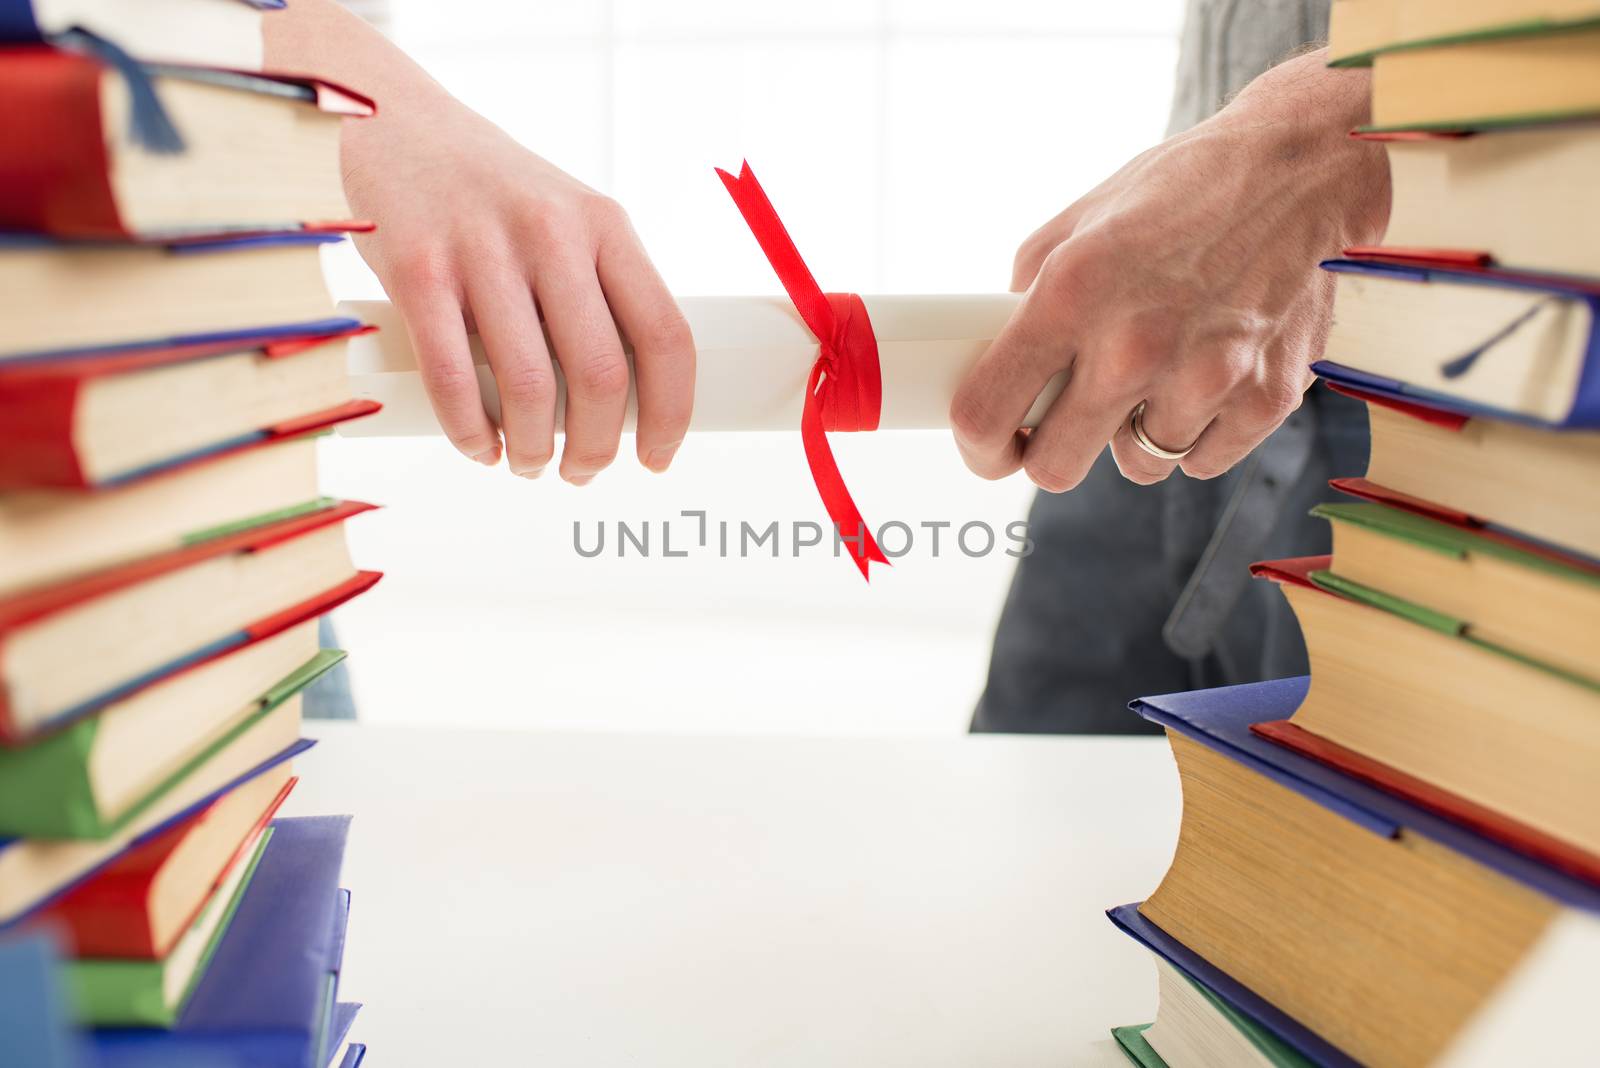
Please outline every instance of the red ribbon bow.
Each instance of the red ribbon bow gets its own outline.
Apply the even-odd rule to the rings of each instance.
[[[857,294],[822,293],[765,193],[745,161],[737,178],[718,167],[717,171],[801,317],[820,343],[820,353],[809,374],[801,424],[801,436],[812,477],[841,541],[851,546],[852,555],[864,578],[870,581],[869,563],[889,564],[851,497],[829,446],[826,431],[872,431],[878,428],[882,395],[880,366],[876,340],[864,302]]]

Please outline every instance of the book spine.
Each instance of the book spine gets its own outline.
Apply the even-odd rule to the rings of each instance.
[[[23,740],[13,710],[9,684],[6,675],[6,643],[3,635],[0,635],[0,746],[9,747],[21,745]]]
[[[65,974],[79,1022],[93,1026],[127,1026],[169,1028],[175,1023],[176,1009],[167,1003],[163,987],[164,977],[163,961],[79,960],[67,965]]]
[[[1600,427],[1600,299],[1591,298],[1589,302],[1591,318],[1591,327],[1583,364],[1572,407],[1565,422],[1570,426],[1588,428]]]
[[[99,723],[91,718],[24,747],[0,750],[0,836],[66,839],[96,838],[106,833],[93,794],[88,765]]]
[[[1476,833],[1499,842],[1563,872],[1600,886],[1600,858],[1577,846],[1520,821],[1510,815],[1471,800],[1309,731],[1286,719],[1251,724],[1252,733],[1459,824]]]
[[[0,96],[7,104],[0,112],[0,143],[9,147],[0,157],[0,229],[32,231],[75,237],[126,237],[109,180],[109,155],[104,141],[100,100],[102,68],[89,58],[45,47],[15,50],[0,68]]]
[[[197,825],[209,817],[215,806],[135,846],[114,864],[66,893],[42,914],[41,921],[58,923],[66,929],[74,957],[152,959],[169,954],[172,944],[160,945],[150,915],[152,894],[167,862]],[[173,941],[196,921],[207,900],[222,886],[235,865],[250,862],[270,822],[299,781],[291,776],[238,844],[221,869],[213,875],[204,897],[196,901],[169,938]]]
[[[149,903],[154,873],[142,872],[135,877],[96,880],[95,893],[73,901],[71,908],[63,907],[46,914],[50,920],[59,922],[66,928],[68,939],[76,955],[101,958],[153,959],[158,955],[154,933],[150,924]]]
[[[0,491],[34,488],[87,488],[87,482],[74,441],[74,426],[79,397],[84,383],[79,379],[44,378],[12,386],[0,377]]]
[[[0,0],[0,41],[17,43],[26,42],[37,42],[43,38],[32,8],[31,0]]]

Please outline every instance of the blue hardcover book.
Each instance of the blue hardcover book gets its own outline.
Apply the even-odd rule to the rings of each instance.
[[[130,4],[101,5],[101,10],[86,23],[82,5],[53,3],[48,0],[0,0],[0,43],[24,43],[51,40],[75,28],[81,28],[117,41],[147,35],[151,31],[139,24],[151,21],[150,13]],[[222,6],[262,10],[283,9],[288,0],[194,0],[195,8]],[[238,30],[252,29],[259,35],[259,22],[231,19],[220,25],[213,16],[207,23],[214,33],[235,30],[234,22],[239,22]],[[234,57],[232,51],[225,51],[220,55],[207,55],[208,59],[221,60]],[[153,27],[156,31],[181,29],[181,23],[175,26]],[[174,61],[188,56],[180,54],[163,56]],[[173,9],[176,20],[179,9]]]
[[[1202,984],[1236,1011],[1254,1020],[1311,1061],[1326,1068],[1359,1068],[1359,1063],[1263,999],[1172,937],[1138,912],[1138,903],[1112,908],[1106,912],[1114,925],[1150,950]]]
[[[211,962],[172,1031],[125,1029],[93,1032],[91,1044],[101,1068],[321,1068],[336,1018],[333,993],[344,936],[338,921],[349,900],[337,887],[350,816],[277,819],[274,836],[261,857],[255,876]]]
[[[66,1068],[77,1063],[74,1053],[56,947],[47,936],[38,933],[0,938],[0,1064],[44,1068]]]
[[[1498,272],[1339,259],[1321,264],[1339,277],[1332,325],[1322,359],[1312,369],[1327,380],[1378,395],[1471,416],[1480,415],[1549,428],[1600,428],[1600,282]]]
[[[1284,788],[1380,839],[1395,840],[1393,848],[1412,857],[1403,840],[1428,839],[1524,885],[1563,907],[1600,914],[1600,888],[1565,874],[1381,790],[1274,743],[1251,730],[1254,725],[1286,719],[1301,705],[1309,681],[1303,677],[1139,699],[1130,706],[1139,714]],[[1230,1005],[1318,1064],[1345,1068],[1372,1051],[1348,1053],[1304,1026],[1216,963],[1194,951],[1132,904],[1107,913],[1119,928],[1220,995]],[[1281,895],[1285,867],[1275,862],[1245,881],[1244,886],[1274,885]],[[1261,892],[1245,889],[1237,903],[1244,916],[1261,904]],[[1412,947],[1421,954],[1445,952],[1436,927],[1429,941]],[[1412,979],[1427,973],[1409,965]],[[1356,896],[1344,908],[1362,908]],[[1205,908],[1228,908],[1211,899]],[[1217,793],[1214,783],[1201,792]],[[1331,868],[1323,876],[1337,879]],[[1212,819],[1230,818],[1213,812]]]
[[[260,343],[312,335],[331,335],[360,329],[360,321],[325,313],[326,294],[311,292],[320,282],[320,246],[344,240],[338,231],[300,230],[237,236],[223,235],[164,243],[120,242],[62,239],[22,233],[0,233],[0,259],[5,267],[29,283],[10,294],[19,312],[6,336],[0,338],[0,363],[12,367],[222,343]],[[104,326],[80,323],[51,310],[61,302],[54,276],[75,270],[94,270],[110,280],[97,291],[97,300],[127,324],[128,334],[112,337]],[[224,317],[214,308],[171,308],[150,304],[146,292],[152,284],[180,293],[204,277],[225,278],[237,298]],[[274,273],[279,291],[299,294],[292,303],[305,309],[306,317],[284,321],[285,307],[265,285],[264,273]],[[145,288],[134,291],[114,285],[116,278],[135,276],[145,279]],[[287,262],[267,249],[299,249]]]
[[[318,1037],[318,1064],[326,1064],[337,1050],[344,1037],[343,1033],[337,1033],[339,1021],[338,989],[348,925],[351,896],[348,889],[341,888],[336,891],[334,917],[328,955],[328,968],[325,986],[325,998],[328,1007],[325,1030]],[[345,1032],[349,1025],[346,1021]]]
[[[335,1004],[331,1024],[329,1048],[330,1052],[324,1061],[330,1068],[334,1068],[335,1063],[334,1058],[338,1057],[347,1040],[355,1019],[361,1008],[361,1003],[352,1003],[340,1002]]]
[[[1260,736],[1251,729],[1253,725],[1290,718],[1304,700],[1310,678],[1303,676],[1266,682],[1142,698],[1129,706],[1142,717],[1185,735],[1383,837],[1394,838],[1402,828],[1409,829],[1508,876],[1566,906],[1600,913],[1600,888],[1563,873],[1433,813]]]

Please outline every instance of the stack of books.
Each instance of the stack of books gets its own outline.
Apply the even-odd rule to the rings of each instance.
[[[1373,446],[1365,477],[1335,480],[1353,499],[1315,509],[1332,527],[1332,555],[1258,563],[1254,573],[1281,586],[1305,634],[1311,677],[1142,699],[1134,710],[1166,728],[1183,785],[1184,817],[1172,867],[1148,901],[1111,910],[1111,920],[1155,955],[1161,1004],[1154,1024],[1113,1032],[1135,1062],[1148,1066],[1581,1063],[1587,1060],[1579,1013],[1592,1004],[1600,915],[1600,263],[1600,3],[1338,1],[1331,48],[1336,61],[1373,65],[1373,126],[1356,134],[1383,142],[1390,158],[1395,200],[1386,243],[1324,264],[1338,278],[1333,324],[1318,374],[1369,407]]]
[[[348,817],[273,819],[296,780],[302,692],[345,654],[319,648],[317,618],[378,581],[350,561],[343,524],[371,506],[318,494],[315,435],[376,408],[350,394],[345,345],[365,327],[339,316],[323,281],[319,250],[351,229],[338,166],[341,122],[373,112],[359,94],[306,77],[246,72],[260,66],[260,11],[235,0],[169,0],[155,8],[38,1],[0,17],[0,194],[0,577],[0,929],[51,930],[62,940],[70,1005],[99,1066],[217,1064],[326,1065],[339,1050],[357,1007],[336,1002],[349,897],[338,885]]]

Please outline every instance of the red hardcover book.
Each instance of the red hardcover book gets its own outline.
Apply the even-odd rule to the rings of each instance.
[[[381,405],[372,400],[356,399],[332,408],[262,429],[259,433],[224,443],[221,447],[176,458],[171,462],[137,473],[134,478],[120,478],[104,485],[120,486],[136,479],[159,476],[237,453],[320,432],[344,422],[371,414],[381,409]],[[0,430],[0,491],[43,486],[55,488],[94,490],[102,486],[86,480],[85,474],[77,465],[76,454],[59,445],[47,451],[16,447],[6,432]]]
[[[1417,497],[1394,491],[1364,478],[1336,478],[1329,481],[1331,487],[1356,498],[1393,507],[1439,521],[1565,566],[1600,573],[1600,561],[1579,555],[1570,554],[1558,548],[1488,525],[1472,516]]]
[[[224,795],[197,812],[135,847],[37,913],[30,923],[55,926],[66,933],[74,957],[156,959],[163,958],[231,870],[247,856],[299,779],[290,777],[262,810],[246,788]]]
[[[1384,681],[1384,705],[1392,734],[1415,731],[1425,715],[1450,726],[1432,734],[1441,750],[1448,740],[1442,731],[1490,733],[1519,742],[1541,729],[1537,696],[1531,711],[1514,710],[1502,720],[1482,720],[1477,712],[1450,701],[1449,684],[1437,685],[1439,666],[1414,661],[1395,670],[1386,666],[1389,619],[1402,619],[1401,628],[1435,629],[1409,615],[1405,604],[1387,606],[1338,594],[1318,584],[1317,577],[1331,568],[1331,556],[1316,556],[1252,563],[1251,574],[1286,587],[1306,634],[1312,661],[1312,693],[1293,718],[1252,723],[1252,732],[1403,799],[1571,875],[1600,885],[1600,855],[1571,838],[1553,833],[1516,811],[1516,790],[1500,793],[1501,805],[1490,804],[1373,755],[1344,744],[1294,721],[1308,716],[1319,685],[1338,687],[1334,675],[1358,672]],[[1346,603],[1372,645],[1361,665],[1351,665],[1337,636],[1319,633],[1307,626],[1306,611],[1323,599]],[[1541,743],[1503,745],[1495,771],[1515,764],[1522,773],[1530,763],[1561,782],[1563,762],[1540,760]],[[1523,684],[1537,681],[1537,669],[1522,666],[1505,653],[1475,645],[1470,637],[1452,634],[1441,640],[1456,644],[1466,658],[1482,657],[1490,664],[1504,662]],[[1450,760],[1428,759],[1433,775],[1453,773],[1464,781],[1477,781]],[[1581,742],[1554,729],[1560,739],[1547,744],[1577,746]],[[1330,715],[1326,697],[1317,713],[1325,719]],[[1580,807],[1585,801],[1573,796],[1568,803]],[[1314,598],[1302,607],[1296,596]],[[1563,826],[1582,826],[1580,821],[1563,821]],[[1517,724],[1507,732],[1505,719]],[[1332,691],[1348,696],[1348,687]]]
[[[342,340],[374,330],[366,326],[347,326],[336,330],[263,340],[229,340],[156,347],[136,346],[80,358],[8,365],[0,361],[0,490],[30,488],[89,488],[121,484],[209,455],[282,435],[282,420],[300,421],[309,411],[351,411]],[[196,412],[189,397],[208,396],[206,411]]]
[[[145,106],[127,88],[129,73],[116,71],[91,55],[45,47],[9,48],[0,69],[0,145],[0,229],[25,230],[70,237],[115,238],[207,232],[270,232],[305,228],[359,229],[366,224],[337,222],[348,217],[337,160],[340,118],[374,114],[372,101],[348,89],[311,77],[226,71],[197,67],[140,67],[132,76],[147,78],[183,145],[181,153],[151,152],[130,135],[119,116]],[[249,127],[255,136],[239,139],[239,127]],[[309,206],[314,213],[309,220],[299,213]]]
[[[1600,886],[1600,857],[1572,845],[1488,807],[1472,801],[1296,726],[1291,720],[1272,720],[1251,725],[1251,730],[1258,735],[1387,792],[1576,877]]]
[[[1402,397],[1330,380],[1330,389],[1367,403],[1371,443],[1366,477],[1334,479],[1330,484],[1341,491],[1465,527],[1550,558],[1589,567],[1600,560],[1600,481],[1592,477],[1600,458],[1600,432],[1589,430],[1556,431],[1412,397]]]
[[[262,553],[338,524],[375,507],[361,502],[343,501],[312,513],[202,541],[191,546],[0,600],[0,744],[16,744],[41,731],[55,728],[154,684],[277,634],[301,622],[324,613],[367,590],[381,578],[379,573],[353,570],[334,585],[242,625],[224,636],[156,665],[140,665],[140,673],[64,710],[49,709],[42,721],[30,722],[26,715],[19,720],[9,648],[15,636],[47,620],[225,555]]]
[[[1426,268],[1435,267],[1494,280],[1525,283],[1529,285],[1557,285],[1572,290],[1600,296],[1600,281],[1552,270],[1544,271],[1508,267],[1498,262],[1492,253],[1485,250],[1411,247],[1379,245],[1375,246],[1351,246],[1343,250],[1346,259]]]

